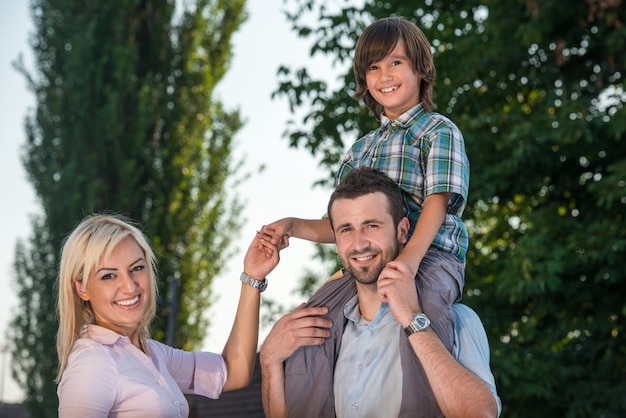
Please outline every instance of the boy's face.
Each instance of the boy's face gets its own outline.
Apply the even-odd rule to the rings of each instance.
[[[372,96],[379,104],[383,106],[386,116],[391,119],[395,119],[403,113],[418,104],[420,100],[420,76],[414,71],[412,63],[407,56],[405,50],[404,44],[400,39],[395,47],[385,58],[378,62],[372,63],[366,71],[366,81],[368,90]]]

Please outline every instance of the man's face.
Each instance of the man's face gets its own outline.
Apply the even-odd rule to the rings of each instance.
[[[358,282],[364,284],[371,284],[376,282],[380,273],[387,263],[395,258],[399,253],[400,245],[405,243],[408,229],[408,220],[404,219],[396,228],[389,210],[389,204],[387,198],[383,193],[375,192],[353,199],[338,199],[332,205],[330,212],[332,218],[338,256],[346,269],[351,272]]]

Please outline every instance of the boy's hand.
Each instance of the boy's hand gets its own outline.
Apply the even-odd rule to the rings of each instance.
[[[260,232],[270,239],[269,240],[272,244],[277,246],[280,250],[286,247],[288,243],[289,238],[293,236],[293,230],[295,221],[294,218],[283,218],[272,223],[268,225],[265,225],[262,227]]]

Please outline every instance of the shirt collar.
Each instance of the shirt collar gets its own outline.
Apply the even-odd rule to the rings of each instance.
[[[378,323],[383,323],[384,320],[389,318],[394,319],[392,315],[387,315],[390,311],[388,303],[382,302],[380,306],[374,319],[370,323],[361,317],[358,301],[358,294],[352,297],[344,306],[344,316],[349,320],[353,322],[358,325],[369,325],[367,324],[375,325]]]
[[[389,119],[384,112],[381,115],[380,120],[383,127],[389,124],[394,122],[401,126],[406,126],[414,119],[419,115],[424,112],[423,107],[421,102],[415,106],[411,108],[399,116],[394,120]]]
[[[108,345],[115,345],[118,341],[126,343],[130,343],[130,339],[115,332],[109,329],[93,324],[89,324],[84,326],[81,330],[80,335],[81,338],[88,338],[93,340],[101,344]]]

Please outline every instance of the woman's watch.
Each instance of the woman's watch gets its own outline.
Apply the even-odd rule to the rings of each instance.
[[[425,314],[421,313],[416,313],[413,317],[412,321],[403,329],[408,337],[409,336],[416,332],[422,331],[426,329],[430,326],[430,320]]]
[[[244,283],[249,285],[254,288],[258,289],[261,292],[265,291],[267,287],[268,283],[268,281],[266,277],[263,281],[255,279],[249,276],[244,272],[242,272],[240,278],[240,280]]]

